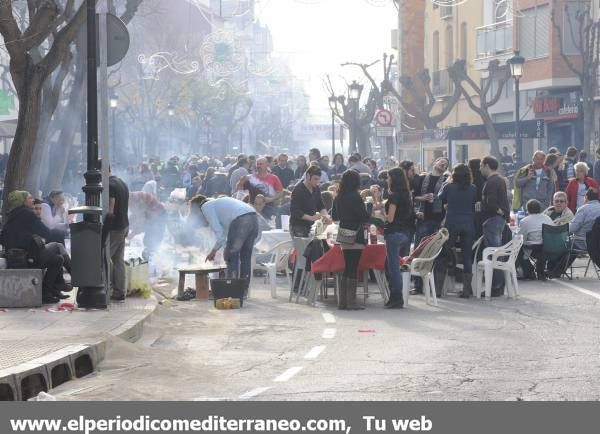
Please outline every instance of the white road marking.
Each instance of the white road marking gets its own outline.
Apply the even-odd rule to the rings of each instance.
[[[299,373],[303,368],[304,367],[292,367],[287,370],[282,374],[273,380],[276,382],[285,382],[289,380]]]
[[[245,400],[250,399],[270,389],[270,387],[260,387],[249,391],[239,396],[240,401],[241,400]]]
[[[326,328],[323,330],[322,337],[322,338],[327,339],[331,339],[335,337],[336,335],[336,329],[334,328]]]
[[[555,280],[555,282],[567,287],[575,290],[582,293],[593,297],[600,300],[600,294],[594,292],[577,286],[573,284],[561,281],[562,280]]]
[[[314,347],[304,356],[304,359],[316,359],[320,354],[326,347],[325,345],[322,345]]]
[[[333,314],[329,313],[322,313],[323,318],[325,322],[329,324],[333,324],[336,323],[336,320]]]

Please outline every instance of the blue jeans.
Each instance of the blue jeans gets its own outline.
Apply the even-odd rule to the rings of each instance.
[[[227,243],[224,252],[224,258],[227,264],[227,278],[233,278],[250,279],[251,273],[251,260],[254,243],[258,235],[258,219],[255,213],[240,216],[233,220],[228,230]]]
[[[486,247],[498,247],[502,246],[502,235],[506,222],[502,216],[498,215],[485,220],[483,224],[483,235]],[[505,283],[503,271],[494,271],[492,287],[494,289],[499,289],[503,288]]]
[[[418,220],[416,229],[414,237],[414,245],[415,249],[418,246],[422,239],[434,233],[439,230],[441,222],[437,220],[433,220],[429,219],[430,220]]]
[[[410,234],[407,232],[397,232],[393,233],[387,234],[385,236],[387,255],[386,262],[386,266],[388,273],[390,285],[390,292],[393,299],[399,299],[402,294],[402,277],[400,267],[400,260],[401,252],[405,250],[410,243]]]
[[[454,247],[459,237],[463,263],[463,272],[466,274],[472,274],[472,248],[474,240],[474,234],[475,230],[473,223],[461,222],[452,222],[445,225],[449,232],[449,237],[448,242],[450,247]]]

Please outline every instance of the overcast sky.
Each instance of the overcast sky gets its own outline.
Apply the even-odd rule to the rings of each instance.
[[[391,53],[391,29],[396,28],[397,16],[392,0],[257,0],[257,15],[261,23],[269,27],[272,33],[276,53],[287,57],[297,77],[305,81],[305,88],[311,98],[311,111],[316,115],[327,116],[329,112],[327,99],[328,95],[323,88],[322,78],[329,73],[338,92],[342,91],[345,87],[341,74],[350,82],[354,78],[364,82],[364,77],[358,67],[340,67],[340,63],[349,62],[369,63],[380,58],[384,52]],[[379,77],[383,75],[381,62],[369,69]],[[370,3],[386,3],[383,7],[374,6]]]

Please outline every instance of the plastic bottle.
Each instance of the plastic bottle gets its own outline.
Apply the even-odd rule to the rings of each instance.
[[[517,226],[521,226],[520,225],[521,220],[525,217],[525,212],[522,206],[517,213],[516,218],[516,222]]]
[[[377,227],[373,224],[371,224],[369,228],[370,234],[370,244],[377,244],[378,241],[377,236]]]

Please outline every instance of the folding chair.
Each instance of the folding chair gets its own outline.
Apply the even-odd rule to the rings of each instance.
[[[558,226],[543,224],[542,227],[542,242],[543,240],[542,253],[544,258],[551,262],[564,261],[570,251],[569,228],[569,224],[566,224]],[[561,268],[561,276],[564,274],[565,270]]]
[[[579,237],[573,234],[570,238],[569,245],[569,250],[566,258],[565,267],[563,274],[567,276],[569,280],[573,280],[573,270],[577,268],[585,268],[584,277],[586,277],[591,263],[592,265],[592,260],[589,256],[587,250],[580,249],[576,247],[576,241],[586,241],[586,239],[582,237]],[[574,266],[575,260],[580,259],[587,259],[588,259],[586,266]],[[600,276],[596,267],[593,263],[593,267],[597,275],[600,279]]]

